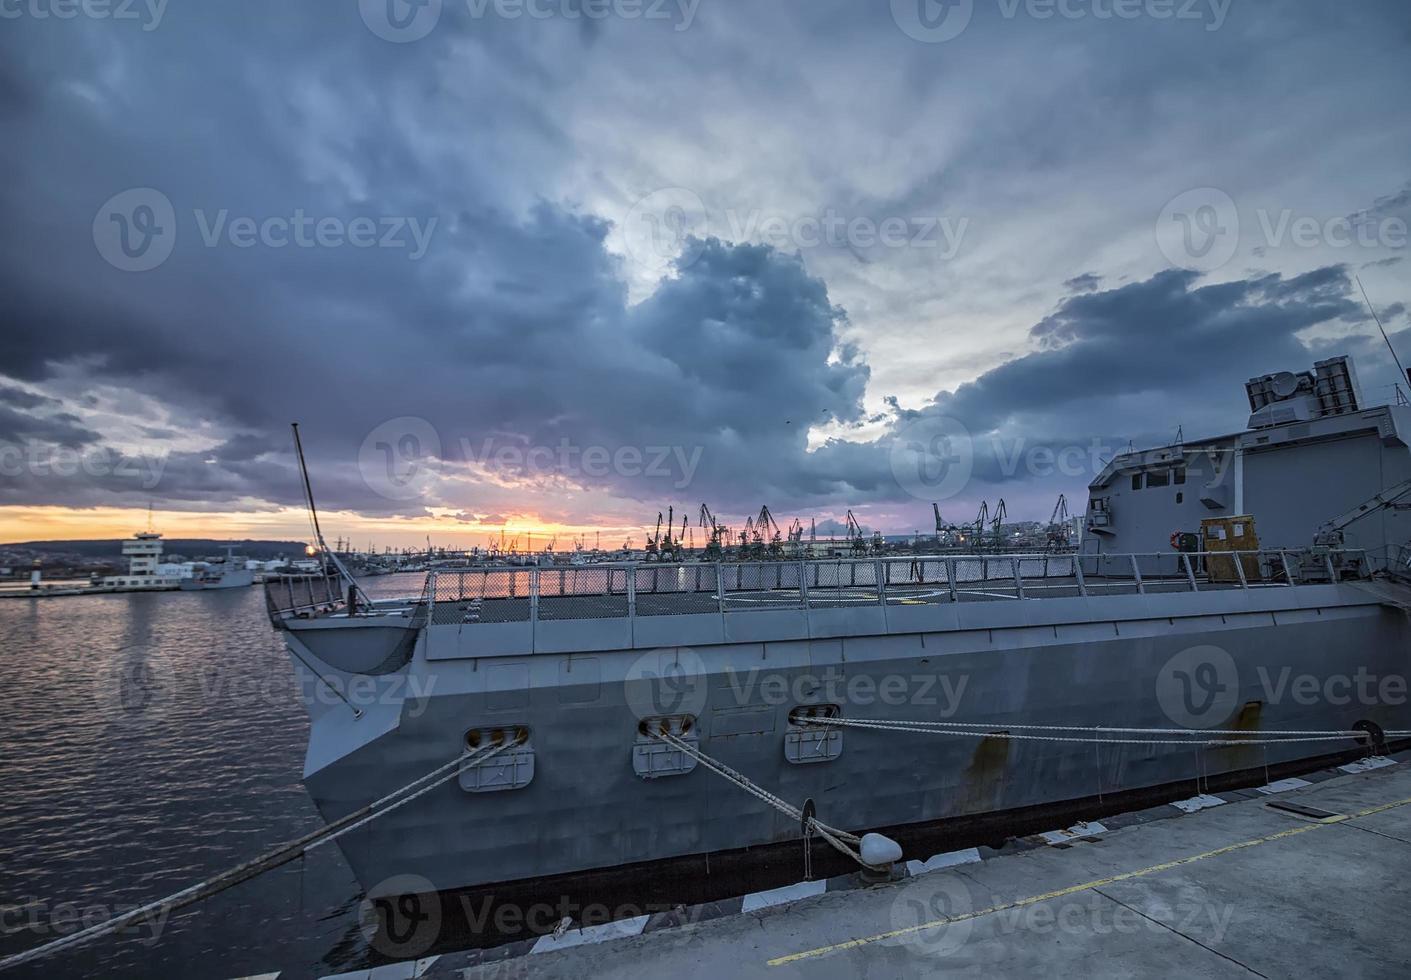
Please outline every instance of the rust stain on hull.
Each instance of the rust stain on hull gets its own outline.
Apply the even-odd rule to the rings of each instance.
[[[1001,806],[1004,781],[1008,769],[1012,740],[1006,738],[984,737],[977,745],[965,770],[962,785],[962,794],[959,812],[966,813],[980,812],[997,809]]]

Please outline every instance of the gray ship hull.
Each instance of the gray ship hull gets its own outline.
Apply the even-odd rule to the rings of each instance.
[[[837,757],[804,764],[786,759],[791,712],[802,705],[836,704],[849,719],[949,720],[1017,734],[1034,725],[1171,728],[1193,702],[1168,676],[1195,651],[1219,650],[1221,713],[1184,726],[1225,730],[1342,730],[1367,721],[1387,730],[1411,728],[1403,683],[1411,633],[1404,613],[1361,585],[1343,583],[1000,602],[880,603],[872,608],[826,608],[627,619],[631,635],[617,643],[615,621],[542,622],[525,649],[496,624],[407,620],[407,663],[372,680],[338,670],[301,641],[297,625],[287,634],[313,719],[304,781],[325,817],[334,820],[456,757],[472,729],[526,731],[532,751],[532,778],[518,788],[471,792],[454,780],[338,841],[370,896],[410,890],[408,874],[440,890],[707,853],[799,839],[799,824],[703,769],[646,779],[633,766],[641,719],[653,709],[691,714],[700,748],[796,806],[813,798],[820,820],[855,832],[990,813],[1188,781],[1288,762],[1358,747],[1354,739],[1210,747],[944,736],[848,729],[836,733]],[[329,681],[352,695],[365,682],[357,716],[324,689]],[[1373,696],[1343,689],[1358,677],[1371,678]],[[346,628],[387,630],[374,616]],[[686,669],[688,684],[672,686],[673,670]]]

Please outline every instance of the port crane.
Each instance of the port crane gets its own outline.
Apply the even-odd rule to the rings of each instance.
[[[739,536],[739,557],[744,560],[753,556],[755,552],[755,543],[759,536],[755,526],[754,517],[747,517],[745,525]]]
[[[729,529],[718,522],[706,504],[702,503],[700,507],[698,524],[701,528],[709,532],[709,536],[703,557],[706,561],[720,561],[724,556],[724,548],[729,536]]]
[[[796,555],[802,553],[802,545],[803,527],[801,521],[795,517],[788,530],[787,535],[787,541],[791,552]]]
[[[661,561],[677,561],[683,557],[682,552],[686,536],[688,519],[684,513],[680,531],[673,539],[674,529],[674,505],[669,507],[666,527],[665,536],[658,541],[658,555]]]
[[[849,509],[846,514],[846,528],[851,550],[854,555],[866,554],[868,546],[861,527],[853,512]]]
[[[1003,533],[1003,526],[1007,518],[1007,509],[1004,499],[1000,498],[991,519],[992,534],[991,546],[996,550],[1002,550],[1007,546]]]
[[[783,533],[766,504],[761,509],[755,524],[757,544],[760,550],[765,553],[771,558],[783,558]]]
[[[1047,528],[1046,540],[1048,552],[1059,553],[1070,551],[1072,547],[1071,538],[1071,521],[1065,494],[1060,493]]]
[[[979,510],[973,525],[967,525],[966,529],[970,531],[974,549],[978,551],[982,548],[984,541],[985,528],[990,519],[988,503],[982,500]]]
[[[933,509],[935,520],[935,539],[938,547],[952,547],[956,542],[956,538],[960,537],[963,541],[963,529],[952,523],[944,521],[937,503],[933,502]]]

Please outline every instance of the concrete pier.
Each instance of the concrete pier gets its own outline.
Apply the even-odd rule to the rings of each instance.
[[[1405,941],[1411,885],[1411,767],[1401,755],[1242,791],[1219,793],[1013,843],[998,851],[965,852],[912,863],[913,876],[894,884],[848,890],[799,888],[796,898],[706,921],[566,932],[562,939],[522,949],[447,955],[351,975],[363,977],[612,977],[654,979],[673,976],[786,978],[849,977],[1116,977],[1178,975],[1184,977],[1411,976],[1411,945]]]

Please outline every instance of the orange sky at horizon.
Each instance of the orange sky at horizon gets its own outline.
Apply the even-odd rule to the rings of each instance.
[[[506,542],[518,536],[523,550],[529,535],[542,544],[557,536],[560,551],[573,547],[571,538],[585,534],[589,548],[601,530],[603,548],[618,548],[628,536],[639,546],[651,528],[577,527],[543,523],[534,515],[518,515],[520,519],[503,527],[469,524],[446,517],[396,518],[371,518],[349,512],[320,513],[320,520],[326,540],[332,543],[339,537],[352,538],[354,548],[424,548],[429,534],[433,546],[460,547],[484,546],[492,535],[498,539],[503,529]],[[122,539],[148,527],[147,508],[102,507],[81,509],[53,506],[30,507],[0,507],[0,543],[59,540]],[[151,528],[169,538],[199,538],[221,540],[267,539],[272,540],[310,541],[311,533],[305,511],[294,507],[257,511],[203,512],[154,509],[151,513]]]

